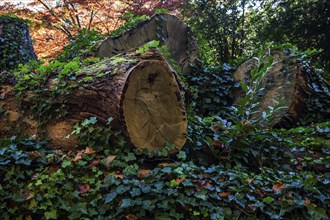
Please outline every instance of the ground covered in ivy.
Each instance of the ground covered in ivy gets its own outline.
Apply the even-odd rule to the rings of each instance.
[[[133,150],[118,133],[111,133],[118,138],[115,143],[99,146],[97,142],[90,141],[91,145],[82,145],[74,150],[66,151],[53,149],[45,142],[29,138],[15,137],[0,140],[0,219],[159,219],[328,219],[330,215],[330,142],[330,123],[317,124],[310,127],[299,127],[289,130],[240,130],[241,134],[222,145],[221,138],[229,138],[232,131],[219,129],[219,122],[215,119],[211,122],[200,121],[209,132],[207,136],[198,136],[202,124],[194,123],[190,128],[190,140],[186,147],[176,155],[170,157],[165,150],[155,156]],[[94,132],[93,128],[88,130]]]

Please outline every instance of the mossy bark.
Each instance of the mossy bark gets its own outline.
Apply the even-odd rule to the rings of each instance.
[[[113,127],[122,129],[131,142],[139,149],[145,149],[152,151],[163,148],[168,143],[174,145],[176,150],[181,149],[186,140],[187,126],[186,113],[178,76],[159,52],[153,49],[142,54],[128,54],[106,59],[94,65],[89,66],[75,73],[75,81],[69,81],[68,84],[71,89],[63,96],[54,97],[50,96],[57,88],[61,80],[52,76],[45,84],[40,86],[44,88],[42,93],[36,95],[33,91],[25,91],[24,97],[15,98],[15,89],[11,86],[2,84],[0,92],[3,98],[0,102],[0,109],[2,109],[2,128],[12,126],[11,132],[15,130],[12,125],[17,124],[18,130],[25,132],[26,126],[22,127],[17,123],[32,116],[37,122],[36,133],[45,132],[55,146],[66,147],[74,147],[77,143],[77,139],[73,137],[69,140],[64,138],[71,133],[75,123],[91,117],[97,117],[98,121],[106,123],[109,117],[113,117]],[[50,109],[52,117],[47,114],[35,116],[31,106],[43,106],[52,105]],[[60,116],[59,108],[65,111],[65,116]],[[11,112],[15,112],[18,117],[11,117]],[[6,131],[0,131],[0,135],[6,135]]]
[[[139,47],[153,40],[159,40],[161,45],[166,45],[167,49],[171,54],[171,58],[178,64],[183,72],[186,73],[190,72],[189,64],[194,63],[198,57],[198,51],[197,44],[188,26],[181,20],[173,15],[165,14],[158,14],[139,24],[130,30],[116,37],[107,37],[105,40],[101,42],[98,48],[98,56],[103,57],[110,57],[120,53],[124,53],[133,48]]]

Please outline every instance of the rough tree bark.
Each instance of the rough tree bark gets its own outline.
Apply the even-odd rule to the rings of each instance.
[[[121,128],[132,143],[139,149],[147,149],[151,151],[163,148],[168,143],[173,144],[177,150],[181,149],[186,140],[187,127],[186,112],[177,75],[159,51],[152,50],[139,54],[128,54],[112,57],[75,73],[76,80],[66,81],[71,88],[65,97],[54,97],[51,103],[43,103],[54,106],[51,110],[54,114],[58,107],[62,105],[69,114],[64,118],[48,120],[45,127],[40,126],[40,122],[45,122],[48,118],[40,116],[32,120],[28,118],[34,114],[30,109],[37,101],[39,106],[44,101],[42,97],[48,97],[62,81],[55,77],[51,77],[44,85],[40,85],[43,92],[35,96],[35,91],[25,91],[25,97],[15,98],[16,91],[3,74],[0,92],[0,112],[1,118],[0,136],[5,136],[8,132],[5,127],[15,126],[29,135],[44,131],[51,140],[54,146],[73,147],[77,144],[75,138],[65,139],[67,135],[71,133],[73,125],[78,121],[92,117],[97,117],[98,121],[105,122],[110,116],[114,119],[113,126]],[[25,122],[23,127],[17,122]],[[12,132],[16,129],[8,129]]]
[[[290,51],[275,50],[270,54],[273,58],[273,64],[267,75],[262,81],[263,86],[265,89],[261,92],[260,103],[259,107],[256,109],[260,112],[256,114],[252,117],[260,117],[261,112],[265,111],[269,106],[274,107],[278,102],[287,107],[278,111],[273,119],[264,124],[268,127],[276,126],[281,127],[290,127],[299,124],[329,120],[330,116],[330,87],[328,83],[306,62],[299,60],[296,56],[292,56]],[[242,81],[250,85],[250,77],[251,71],[256,65],[256,60],[251,58],[240,65],[233,75],[234,79],[238,82]],[[245,95],[241,88],[236,91],[236,102]],[[265,57],[265,63],[269,58],[269,56]]]
[[[187,25],[181,20],[173,15],[165,14],[157,14],[128,31],[116,37],[108,37],[103,41],[100,44],[98,48],[98,56],[103,57],[110,57],[120,53],[123,53],[133,48],[139,47],[153,40],[159,40],[161,45],[166,45],[167,49],[171,54],[171,58],[174,59],[184,73],[190,72],[189,63],[194,63],[198,57],[198,53],[197,44]]]
[[[0,17],[0,72],[6,70],[15,68],[19,63],[25,63],[31,60],[36,60],[37,58],[34,52],[32,41],[29,34],[29,30],[27,25],[24,21],[19,19],[6,16]]]

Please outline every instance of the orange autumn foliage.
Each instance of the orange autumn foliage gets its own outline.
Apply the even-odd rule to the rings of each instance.
[[[153,1],[144,1],[106,0],[65,0],[61,1],[37,0],[30,0],[28,4],[18,3],[14,3],[9,0],[4,0],[0,5],[0,15],[10,14],[20,18],[26,19],[32,22],[30,26],[30,32],[34,45],[35,52],[39,59],[49,59],[59,54],[64,46],[81,30],[95,30],[104,34],[109,34],[114,30],[122,26],[124,22],[123,15],[128,12],[132,12],[137,15],[142,13],[153,14],[156,8],[168,8],[173,11],[181,4],[182,0],[175,0],[164,2],[159,0]]]

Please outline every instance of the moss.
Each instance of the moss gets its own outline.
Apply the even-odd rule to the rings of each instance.
[[[106,58],[102,60],[97,63],[90,65],[86,67],[77,72],[77,75],[86,75],[88,76],[93,75],[99,77],[106,75],[115,75],[117,74],[118,66],[124,64],[130,64],[135,63],[139,60],[133,59],[131,59],[129,55],[117,55],[110,58]]]

